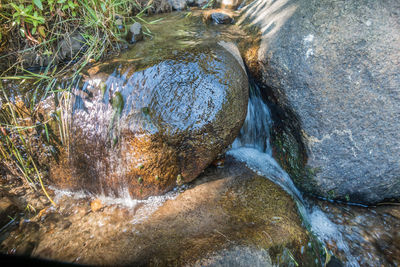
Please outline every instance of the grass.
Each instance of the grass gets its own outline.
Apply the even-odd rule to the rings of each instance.
[[[68,150],[68,125],[66,117],[70,88],[73,82],[68,82],[69,86],[61,87],[63,77],[68,73],[70,80],[77,81],[83,68],[92,63],[100,60],[108,55],[119,52],[125,44],[125,38],[129,24],[137,21],[142,24],[147,35],[152,34],[146,25],[159,22],[146,19],[147,14],[169,11],[170,7],[165,0],[33,0],[5,1],[0,0],[0,167],[21,178],[35,189],[41,188],[48,198],[54,204],[47,192],[43,181],[50,159],[57,159],[60,148]],[[83,37],[82,49],[67,61],[61,61],[60,44],[66,37],[77,32]],[[29,69],[29,63],[26,59],[29,54],[44,58],[48,61],[38,69]],[[43,114],[43,106],[46,99],[54,99],[51,114]]]

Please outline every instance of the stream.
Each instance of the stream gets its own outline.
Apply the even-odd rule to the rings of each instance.
[[[238,138],[233,142],[232,149],[227,152],[238,160],[246,163],[249,168],[270,179],[281,187],[292,196],[296,203],[305,225],[318,236],[317,237],[321,242],[331,240],[338,244],[338,248],[345,254],[348,266],[360,266],[352,255],[348,245],[344,243],[341,232],[339,232],[336,225],[329,220],[325,213],[320,210],[311,200],[306,200],[295,186],[289,176],[280,166],[272,156],[272,151],[269,139],[269,126],[273,123],[271,118],[270,111],[266,103],[263,101],[259,87],[253,82],[250,86],[250,93],[247,116],[243,127]]]
[[[57,204],[57,208],[49,207],[49,202],[21,185],[7,190],[14,198],[25,198],[21,205],[37,202],[37,213],[1,230],[0,251],[9,254],[19,254],[62,261],[86,264],[98,264],[170,266],[278,266],[399,266],[400,254],[400,207],[395,205],[366,206],[340,203],[304,196],[296,187],[289,176],[274,158],[269,132],[274,123],[268,103],[253,77],[249,77],[249,98],[246,118],[238,136],[227,151],[225,166],[210,166],[195,180],[187,184],[173,187],[172,191],[144,199],[132,198],[128,189],[122,186],[115,195],[105,193],[106,182],[99,192],[60,189],[56,186],[50,187],[50,192]],[[176,50],[199,45],[205,39],[207,44],[216,38],[239,43],[247,35],[236,25],[219,27],[205,26],[199,18],[189,23],[180,13],[166,16],[163,25],[152,25],[155,36],[121,55],[117,61],[106,67],[111,69],[122,62],[139,62],[137,69],[143,73],[142,69],[163,53],[176,54]],[[129,80],[125,80],[127,73],[118,76],[113,69],[107,84],[106,100],[102,97],[96,96],[103,106],[86,105],[103,115],[114,116],[105,104],[115,84],[133,91]],[[110,130],[100,125],[90,125],[103,134]],[[90,120],[100,119],[97,113],[85,119]],[[148,51],[154,51],[151,59],[144,57]],[[177,46],[173,48],[169,42],[174,42]],[[84,103],[88,99],[82,98],[80,104]],[[164,31],[167,26],[170,32]]]

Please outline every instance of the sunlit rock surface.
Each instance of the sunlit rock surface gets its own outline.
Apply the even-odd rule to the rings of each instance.
[[[160,58],[155,58],[152,50],[147,50],[146,64],[131,51],[118,58],[91,68],[73,90],[73,97],[70,109],[69,144],[67,154],[51,172],[52,181],[64,188],[77,189],[117,196],[128,190],[133,197],[142,198],[163,193],[176,186],[193,180],[232,142],[238,133],[246,116],[248,96],[248,82],[246,73],[238,51],[233,44],[223,43],[219,44],[215,43],[204,45],[200,44],[170,51],[161,49]]]
[[[23,253],[36,257],[93,265],[179,266],[271,266],[278,263],[282,266],[294,266],[296,262],[305,266],[322,266],[318,258],[317,247],[303,227],[294,202],[281,188],[265,178],[257,175],[242,164],[227,158],[224,168],[209,168],[187,189],[180,193],[174,192],[148,200],[124,200],[101,198],[103,207],[94,213],[90,208],[91,199],[88,195],[70,194],[59,192],[54,197],[58,207],[45,209],[29,220],[23,221],[19,227],[12,231],[0,247],[1,252]]]
[[[242,25],[253,23],[259,26],[262,36],[261,45],[258,51],[258,65],[252,67],[252,71],[261,73],[263,85],[272,89],[270,99],[279,105],[292,120],[291,125],[299,124],[296,135],[292,138],[282,135],[275,138],[276,156],[286,167],[298,186],[307,192],[330,198],[358,202],[375,202],[400,196],[400,123],[400,49],[400,26],[399,22],[400,2],[395,0],[385,1],[306,0],[302,1],[270,0],[258,0],[242,10]],[[304,149],[296,144],[296,139],[304,143]]]

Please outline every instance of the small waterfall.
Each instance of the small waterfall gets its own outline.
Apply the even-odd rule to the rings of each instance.
[[[231,149],[227,153],[227,154],[244,163],[251,169],[261,175],[269,179],[283,188],[286,192],[292,196],[297,205],[301,217],[305,226],[314,233],[321,243],[331,240],[335,240],[339,249],[343,250],[347,259],[346,266],[359,266],[356,258],[352,255],[348,246],[344,241],[341,233],[333,222],[331,222],[323,212],[310,201],[305,200],[300,192],[295,186],[287,173],[281,167],[272,156],[272,149],[270,143],[270,127],[273,123],[271,117],[270,111],[267,105],[262,98],[260,89],[255,82],[250,81],[250,90],[247,116],[239,135],[234,142]]]
[[[249,86],[250,90],[249,95],[249,101],[248,105],[247,116],[238,137],[232,145],[232,148],[249,147],[254,148],[266,154],[271,155],[272,151],[269,141],[270,137],[269,129],[272,122],[270,111],[268,107],[263,100],[261,94],[260,90],[257,85],[252,81]]]
[[[251,81],[249,85],[250,90],[247,116],[239,135],[232,145],[232,149],[227,153],[238,160],[246,163],[247,166],[257,172],[264,175],[283,188],[286,192],[295,197],[298,202],[303,203],[302,198],[300,193],[293,183],[289,176],[279,165],[272,156],[272,149],[270,143],[270,126],[272,122],[270,111],[267,105],[262,98],[260,90],[256,83]]]

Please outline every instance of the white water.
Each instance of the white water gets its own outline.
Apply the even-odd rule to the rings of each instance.
[[[186,188],[182,186],[171,191],[163,195],[159,196],[152,196],[146,199],[133,199],[127,190],[119,197],[107,196],[103,194],[99,195],[92,194],[81,191],[75,191],[61,190],[54,188],[50,188],[54,190],[55,196],[54,200],[57,204],[66,196],[75,199],[88,199],[92,200],[99,199],[103,206],[121,206],[126,207],[132,210],[140,204],[139,208],[135,212],[132,217],[132,224],[136,224],[145,221],[151,215],[161,206],[168,200],[173,200],[179,195],[180,191]]]
[[[288,193],[292,196],[298,206],[299,212],[303,219],[304,224],[313,232],[322,243],[334,241],[339,249],[345,253],[347,262],[345,262],[345,266],[360,266],[355,258],[351,253],[348,244],[345,243],[341,233],[338,229],[338,226],[329,220],[325,213],[311,203],[306,203],[298,189],[297,189],[288,175],[275,160],[272,156],[272,151],[270,143],[270,136],[269,132],[272,121],[269,108],[263,100],[261,95],[260,90],[256,84],[250,84],[250,96],[247,117],[239,135],[232,145],[232,149],[227,152],[227,154],[242,162],[245,162],[248,167],[259,174],[269,179],[283,188]]]

